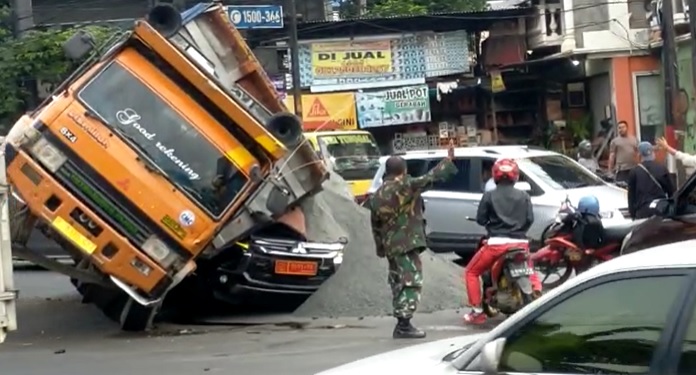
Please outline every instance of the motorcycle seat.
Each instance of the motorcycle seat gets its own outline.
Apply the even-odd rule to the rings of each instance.
[[[622,224],[605,227],[603,233],[605,242],[618,242],[622,241],[631,230],[636,226],[635,222],[622,223]]]

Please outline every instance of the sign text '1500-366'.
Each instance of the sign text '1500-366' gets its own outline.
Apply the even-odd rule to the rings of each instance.
[[[276,5],[260,5],[256,6],[228,6],[226,7],[230,20],[237,29],[259,29],[280,28],[284,27],[282,6]]]

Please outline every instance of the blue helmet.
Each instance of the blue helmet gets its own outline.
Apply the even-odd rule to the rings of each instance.
[[[581,198],[578,204],[577,211],[582,214],[589,214],[599,216],[600,212],[600,208],[598,199],[594,195],[589,195]]]

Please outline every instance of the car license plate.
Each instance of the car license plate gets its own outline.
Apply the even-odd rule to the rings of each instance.
[[[318,271],[318,264],[314,262],[293,261],[277,260],[275,263],[275,274],[291,275],[310,276],[315,276]]]
[[[521,264],[523,265],[510,265],[509,268],[510,276],[513,277],[519,277],[528,276],[533,274],[533,269],[526,264]]]

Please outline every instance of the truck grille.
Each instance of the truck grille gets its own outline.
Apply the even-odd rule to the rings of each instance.
[[[68,161],[55,173],[55,177],[73,194],[81,198],[84,204],[99,215],[101,219],[110,224],[115,230],[128,239],[139,248],[149,236],[155,234],[185,261],[191,259],[192,254],[188,251],[168,233],[134,204],[124,195],[117,190],[92,167],[80,158],[73,150],[68,147],[56,136],[49,132],[42,133],[51,143],[62,151],[68,157]]]
[[[68,161],[57,171],[56,176],[64,186],[73,194],[81,199],[85,205],[98,214],[100,218],[108,223],[113,227],[121,234],[126,237],[134,244],[141,245],[147,238],[153,234],[148,228],[128,211],[119,204],[118,201],[107,196],[104,189],[100,187],[84,173],[71,161]]]

